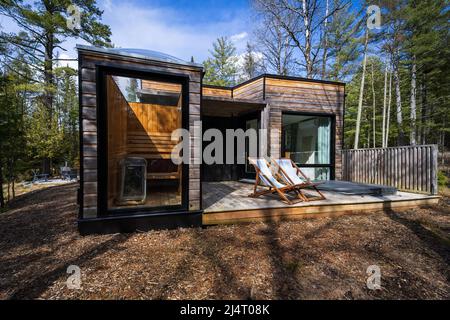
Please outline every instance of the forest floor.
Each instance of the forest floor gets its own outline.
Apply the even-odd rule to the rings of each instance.
[[[8,211],[0,214],[0,299],[323,299],[450,299],[450,200],[447,193],[438,205],[431,208],[417,208],[402,212],[377,213],[326,218],[307,219],[274,223],[258,223],[190,229],[123,234],[80,236],[77,231],[76,183],[48,188],[23,195],[11,202]],[[367,289],[367,268],[372,265],[379,266],[381,273],[381,290]],[[67,269],[70,265],[78,265],[81,271],[81,289],[69,289],[66,284],[68,276]]]

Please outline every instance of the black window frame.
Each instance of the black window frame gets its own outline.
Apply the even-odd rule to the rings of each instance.
[[[189,76],[185,74],[152,71],[137,67],[126,67],[112,63],[108,64],[96,65],[97,97],[97,146],[98,150],[97,161],[98,188],[97,195],[98,217],[110,217],[142,215],[156,215],[164,213],[171,213],[186,212],[189,208],[189,164],[183,163],[182,166],[181,204],[153,207],[142,207],[118,208],[112,209],[108,208],[107,201],[108,192],[107,188],[108,178],[108,147],[107,102],[106,77],[108,75],[126,77],[181,84],[182,86],[182,124],[181,128],[189,130]]]
[[[330,164],[302,164],[298,166],[301,168],[330,168],[330,180],[335,180],[335,166],[336,158],[335,160],[336,150],[336,114],[332,113],[323,112],[315,112],[293,111],[282,111],[281,124],[281,155],[285,154],[286,150],[284,140],[285,142],[285,134],[283,128],[283,115],[291,115],[308,116],[325,117],[329,117],[331,120],[330,127],[331,125],[330,138]]]

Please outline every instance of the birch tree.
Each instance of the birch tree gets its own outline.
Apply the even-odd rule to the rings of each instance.
[[[372,89],[373,109],[372,120],[373,140],[373,148],[376,148],[376,98],[375,87],[374,82],[375,84],[374,73],[374,63],[372,60],[371,69],[371,85]]]
[[[366,27],[365,38],[364,51],[364,55],[362,65],[362,73],[360,89],[358,104],[357,118],[354,145],[354,149],[358,149],[359,145],[359,137],[361,125],[361,118],[363,103],[364,90],[365,80],[366,67],[367,59],[367,52],[369,33],[368,29]]]
[[[410,109],[410,144],[415,146],[416,142],[416,65],[414,57],[413,60],[411,70],[411,76]]]
[[[386,127],[386,118],[387,98],[387,76],[388,68],[387,64],[386,64],[384,76],[384,82],[383,101],[382,121],[382,146],[384,149],[385,145]]]
[[[262,68],[266,72],[273,73],[286,76],[291,74],[294,69],[293,52],[293,48],[290,42],[290,40],[283,28],[281,28],[274,20],[269,20],[265,17],[264,17],[259,28],[255,31],[257,46],[262,55],[263,55]]]
[[[321,5],[323,1],[315,0],[252,0],[257,11],[265,15],[270,19],[274,20],[286,33],[293,45],[298,51],[300,59],[296,60],[297,65],[304,71],[307,78],[314,78],[320,69],[319,65],[322,55],[319,53],[323,52],[323,43],[322,38],[324,34],[323,31],[325,21],[337,11],[341,10],[350,2],[348,1],[341,3],[325,13],[326,9]]]
[[[390,128],[390,120],[391,110],[392,92],[392,72],[389,72],[389,77],[388,104],[387,113],[386,126],[385,147],[388,147],[389,136]]]

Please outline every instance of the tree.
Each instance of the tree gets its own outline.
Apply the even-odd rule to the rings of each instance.
[[[137,96],[138,82],[136,78],[130,78],[129,81],[128,85],[126,88],[127,96],[127,100],[133,102],[137,102]]]
[[[264,18],[256,32],[256,40],[258,44],[258,48],[263,56],[263,64],[262,68],[267,72],[286,76],[291,74],[294,69],[293,48],[290,42],[290,40],[283,28],[280,27],[277,23],[270,19]]]
[[[356,130],[354,142],[354,149],[358,149],[359,145],[359,136],[361,124],[361,118],[363,103],[364,89],[365,81],[365,77],[367,58],[367,49],[368,43],[369,33],[368,29],[366,29],[365,38],[364,51],[364,55],[362,65],[362,74],[361,81],[359,98],[358,103],[358,109],[356,126]]]
[[[382,121],[382,145],[383,149],[385,147],[386,133],[386,121],[387,101],[387,80],[388,68],[386,64],[385,68],[384,79],[383,102]]]
[[[246,47],[246,51],[243,58],[242,73],[240,80],[241,82],[254,78],[259,72],[259,67],[258,62],[259,64],[257,57],[254,52],[254,47],[248,42],[247,41]]]
[[[111,33],[109,27],[99,22],[103,12],[96,6],[95,0],[78,0],[74,1],[66,0],[46,1],[42,0],[29,3],[22,0],[2,0],[0,4],[0,14],[10,18],[16,23],[20,30],[16,33],[0,32],[0,40],[9,44],[22,52],[30,66],[42,75],[43,89],[43,106],[47,109],[45,113],[48,117],[45,121],[49,131],[53,131],[52,124],[54,103],[55,81],[54,75],[55,53],[57,49],[62,50],[61,44],[69,37],[81,38],[92,44],[100,46],[107,46],[110,42],[109,37]],[[69,12],[74,4],[80,13],[80,24],[78,28],[68,22],[72,17]],[[44,158],[43,169],[46,173],[50,171],[50,159]],[[11,60],[17,58],[13,54],[7,56]]]
[[[204,63],[205,73],[204,80],[205,84],[219,85],[224,86],[232,86],[236,83],[237,69],[237,59],[235,55],[236,49],[232,42],[227,37],[220,37],[213,44],[213,50],[209,52],[212,56],[207,59]]]
[[[357,19],[357,15],[351,10],[351,4],[347,2],[342,4],[345,1],[339,0],[333,0],[333,7],[342,7],[342,9],[335,11],[331,17],[331,21],[328,27],[327,37],[328,49],[328,54],[327,59],[330,60],[330,66],[327,75],[330,79],[344,81],[350,76],[356,73],[356,67],[355,63],[359,57],[361,45],[361,41],[359,41],[358,36],[361,30],[363,19]]]
[[[278,25],[283,28],[293,45],[298,51],[299,57],[302,58],[295,61],[303,70],[307,78],[313,78],[320,73],[320,58],[323,51],[323,43],[322,38],[326,32],[323,32],[325,21],[337,11],[342,10],[349,1],[334,7],[328,11],[321,1],[317,0],[254,0],[255,8],[261,13],[266,15],[270,19],[275,20]]]

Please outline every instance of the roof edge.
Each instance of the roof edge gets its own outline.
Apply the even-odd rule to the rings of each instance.
[[[181,61],[180,62],[168,61],[163,59],[159,59],[154,57],[149,57],[138,53],[120,52],[120,48],[112,48],[117,50],[117,52],[112,52],[106,48],[94,46],[77,44],[75,48],[79,51],[83,51],[114,56],[118,56],[126,58],[126,57],[131,58],[139,59],[149,61],[154,61],[177,65],[199,69],[203,69],[203,65],[196,63],[188,62],[175,57],[172,58],[176,59]]]
[[[214,88],[221,89],[233,90],[245,85],[263,78],[281,79],[288,80],[308,82],[316,83],[329,84],[335,85],[346,86],[346,82],[327,80],[315,79],[293,76],[287,76],[272,74],[265,73],[255,77],[233,86],[223,86],[217,85],[203,84],[204,87]]]

